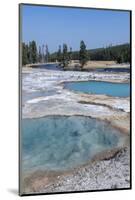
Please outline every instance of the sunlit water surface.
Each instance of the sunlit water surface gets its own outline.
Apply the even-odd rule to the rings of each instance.
[[[115,83],[100,81],[86,81],[84,82],[73,82],[65,83],[65,88],[76,91],[78,91],[91,94],[105,94],[109,96],[127,97],[130,95],[130,84],[128,83]]]

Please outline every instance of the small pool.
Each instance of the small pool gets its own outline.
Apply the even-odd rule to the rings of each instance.
[[[56,170],[67,170],[78,166],[84,164],[93,158],[94,155],[100,152],[111,149],[121,146],[124,142],[123,137],[120,132],[105,122],[94,119],[88,117],[78,116],[72,116],[68,117],[64,116],[48,116],[48,117],[33,119],[24,119],[22,122],[22,134],[21,138],[22,144],[22,168],[23,172],[31,172],[35,170]]]
[[[130,94],[130,84],[128,83],[116,83],[100,81],[87,81],[83,82],[73,82],[65,83],[65,88],[76,91],[78,91],[90,94],[103,94],[111,96],[126,97],[128,97]]]

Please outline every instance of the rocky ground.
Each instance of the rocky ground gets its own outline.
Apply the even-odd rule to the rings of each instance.
[[[34,118],[41,117],[49,115],[83,115],[106,120],[110,121],[115,127],[115,125],[128,132],[129,128],[129,114],[130,108],[129,97],[125,98],[114,97],[110,97],[105,95],[85,94],[80,93],[71,91],[64,89],[64,82],[73,81],[100,80],[115,82],[129,82],[129,74],[125,73],[109,73],[85,72],[73,72],[65,71],[67,72],[60,71],[56,71],[36,69],[24,69],[23,82],[23,95],[25,98],[22,103],[23,105],[23,118]]]
[[[110,122],[114,126],[120,129],[124,134],[129,135],[130,133],[130,101],[129,97],[125,98],[114,97],[110,97],[106,95],[83,94],[81,93],[75,92],[64,89],[64,82],[73,81],[80,81],[95,80],[117,82],[129,82],[130,77],[128,73],[110,73],[88,72],[72,72],[54,71],[42,69],[35,69],[23,68],[22,88],[23,88],[22,94],[24,98],[22,100],[22,110],[23,118],[35,118],[50,115],[84,115]],[[27,187],[28,188],[23,190],[27,193],[40,192],[58,192],[67,191],[90,190],[105,189],[128,188],[130,187],[130,181],[129,148],[127,147],[119,151],[115,157],[100,160],[99,158],[95,161],[82,168],[75,170],[70,173],[62,175],[54,175],[55,179],[50,176],[46,176],[46,172],[40,172],[38,175],[27,177],[24,182]]]
[[[80,167],[76,169],[69,172],[61,173],[53,173],[51,174],[46,172],[40,171],[36,172],[25,179],[23,188],[23,192],[26,193],[49,193],[77,191],[95,190],[114,189],[126,188],[130,188],[130,153],[129,148],[126,147],[119,150],[114,153],[112,153],[108,158],[108,155],[100,159],[95,159],[95,161],[91,162],[88,164],[82,167]]]
[[[130,182],[130,168],[129,149],[124,148],[126,149],[121,150],[114,158],[106,160],[97,161],[89,165],[78,170],[75,170],[74,173],[66,176],[61,177],[57,183],[56,182],[50,186],[44,189],[42,187],[41,191],[39,187],[39,192],[61,192],[68,191],[93,190],[112,189],[125,188],[129,188]]]

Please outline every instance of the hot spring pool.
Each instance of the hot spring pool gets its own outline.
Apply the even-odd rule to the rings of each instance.
[[[130,84],[128,83],[115,83],[100,81],[86,81],[84,82],[73,82],[65,83],[65,88],[76,91],[78,91],[91,94],[91,93],[98,94],[105,94],[110,96],[127,97],[130,95]]]
[[[96,154],[103,151],[119,147],[124,144],[124,138],[119,131],[111,126],[106,122],[101,121],[87,117],[79,116],[72,116],[68,117],[64,116],[49,116],[44,118],[32,119],[23,119],[22,124],[22,139],[21,137],[22,145],[22,168],[24,172],[36,170],[67,170],[85,163],[89,161]]]

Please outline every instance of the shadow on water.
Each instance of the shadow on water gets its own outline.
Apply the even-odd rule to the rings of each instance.
[[[63,67],[62,69],[59,65],[55,64],[43,64],[36,66],[36,68],[44,69],[53,70],[63,71]],[[33,68],[35,68],[35,67],[34,65]]]

